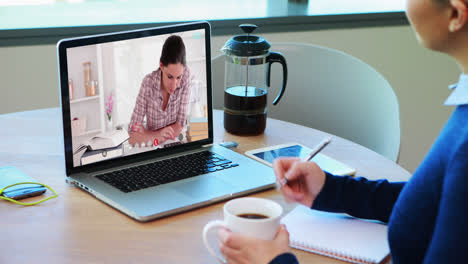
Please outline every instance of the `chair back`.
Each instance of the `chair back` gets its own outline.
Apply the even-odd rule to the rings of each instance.
[[[391,86],[383,76],[368,64],[350,55],[340,51],[315,45],[296,43],[272,43],[271,51],[281,52],[286,59],[288,67],[288,82],[284,96],[277,105],[273,106],[271,102],[281,87],[282,81],[282,71],[280,66],[272,64],[271,83],[267,116],[273,118],[292,122],[324,131],[352,141],[364,146],[392,160],[397,162],[400,144],[400,124],[398,100]],[[214,57],[212,64],[213,74],[213,102],[215,108],[223,109],[224,75],[224,55]]]

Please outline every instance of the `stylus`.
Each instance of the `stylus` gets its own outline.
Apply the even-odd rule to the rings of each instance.
[[[331,137],[328,137],[324,139],[313,149],[312,150],[309,155],[306,156],[303,160],[304,162],[308,162],[322,150],[323,150],[325,146],[329,144],[331,140]],[[279,183],[279,188],[280,188],[288,184],[288,179],[285,177],[278,181]]]

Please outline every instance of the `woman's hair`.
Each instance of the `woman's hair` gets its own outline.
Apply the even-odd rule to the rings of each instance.
[[[160,61],[165,67],[169,64],[176,64],[180,63],[185,66],[186,64],[186,55],[185,46],[183,41],[181,37],[176,35],[171,35],[171,36],[167,38],[163,46],[161,54]]]

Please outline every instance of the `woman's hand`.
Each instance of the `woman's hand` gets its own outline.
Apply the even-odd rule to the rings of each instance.
[[[167,126],[163,128],[162,128],[157,131],[160,137],[164,138],[165,140],[170,139],[174,139],[175,137],[175,132],[172,126]]]
[[[156,136],[156,137],[152,134],[148,132],[132,132],[130,133],[129,134],[129,140],[128,140],[130,145],[134,146],[137,144],[141,147],[144,143],[144,146],[152,146],[156,144],[156,145],[162,142],[163,138]]]
[[[325,182],[325,172],[314,162],[304,162],[297,158],[279,158],[274,160],[273,167],[278,181],[281,182],[282,178],[287,178],[287,185],[283,186],[280,190],[286,200],[298,202],[310,208],[317,195],[319,194]]]
[[[222,228],[219,230],[218,235],[220,242],[219,248],[221,252],[225,257],[228,264],[266,264],[273,260],[276,256],[290,251],[289,244],[289,234],[284,225],[278,229],[276,236],[273,240],[264,240],[251,237],[232,232],[226,229]]]
[[[131,132],[138,132],[143,133],[145,130],[144,126],[142,124],[136,123],[134,124],[133,124],[131,128]]]

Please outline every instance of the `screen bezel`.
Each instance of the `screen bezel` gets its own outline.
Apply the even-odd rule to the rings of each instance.
[[[194,149],[209,144],[213,144],[213,130],[212,95],[211,58],[211,29],[210,24],[206,21],[192,23],[180,24],[136,30],[119,32],[88,36],[60,40],[57,45],[58,71],[59,81],[60,103],[62,111],[62,122],[66,175],[68,176],[72,174],[99,169],[103,169],[115,166],[116,161],[121,165],[152,158],[157,158],[166,155],[182,151]],[[78,47],[139,38],[189,31],[203,29],[205,33],[206,78],[207,82],[207,99],[208,109],[207,113],[208,121],[208,138],[196,141],[161,149],[150,151],[85,165],[73,167],[73,152],[71,126],[70,105],[68,83],[68,72],[67,49]]]

